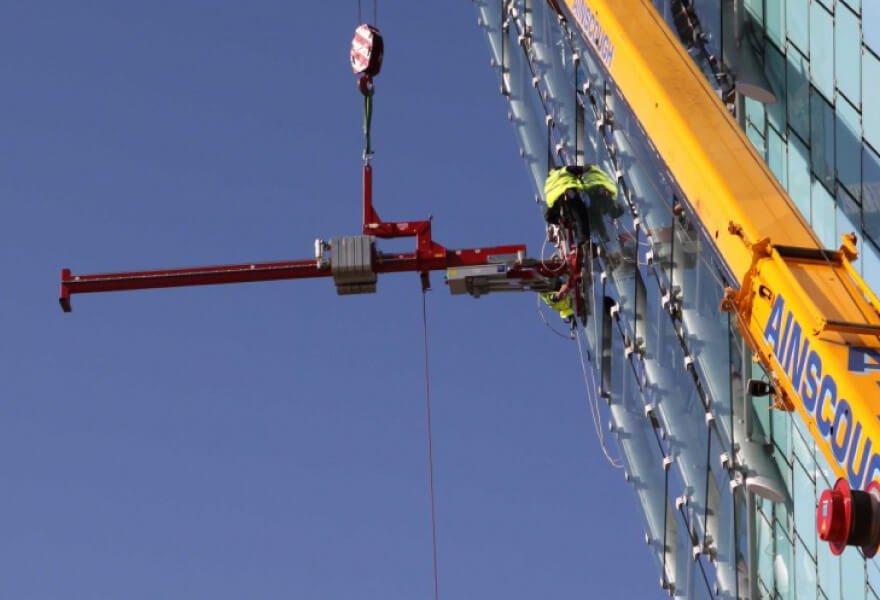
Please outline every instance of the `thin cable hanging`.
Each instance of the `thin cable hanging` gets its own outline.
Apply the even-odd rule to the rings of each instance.
[[[604,434],[600,422],[600,416],[598,396],[595,393],[597,386],[592,376],[592,372],[587,368],[582,347],[583,340],[580,334],[580,329],[576,327],[575,331],[577,342],[578,352],[584,381],[587,400],[594,426],[600,446],[605,457],[609,464],[615,468],[623,468],[622,459],[611,457],[605,444]]]
[[[434,592],[433,596],[434,600],[439,600],[439,582],[435,501],[433,467],[432,416],[429,367],[428,334],[426,303],[426,290],[422,289],[422,315],[424,350],[425,398],[426,404],[426,430],[428,461],[428,471],[430,506],[432,542],[432,557]]]

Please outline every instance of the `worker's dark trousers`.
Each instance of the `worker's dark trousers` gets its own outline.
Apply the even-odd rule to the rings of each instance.
[[[582,244],[588,241],[590,236],[590,225],[587,207],[576,190],[570,189],[565,192],[564,197],[559,199],[552,208],[546,210],[545,214],[545,218],[548,223],[556,225],[560,225],[560,217],[564,210],[567,220],[571,222],[578,243]]]

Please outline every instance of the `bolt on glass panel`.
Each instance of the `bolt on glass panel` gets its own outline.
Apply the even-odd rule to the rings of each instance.
[[[872,238],[875,243],[880,243],[880,157],[868,146],[864,144],[863,149],[862,167],[863,179],[862,196],[863,216],[865,233]]]
[[[836,103],[835,152],[837,177],[843,186],[856,200],[861,199],[862,163],[860,154],[862,145],[861,136],[861,115],[843,98],[839,97]]]
[[[864,138],[875,148],[880,149],[880,102],[876,102],[876,95],[870,101],[862,102]],[[866,51],[862,55],[862,81],[868,97],[868,90],[873,90],[875,95],[880,87],[880,59],[870,52]],[[872,5],[877,6],[880,13],[880,2],[872,0]],[[876,27],[880,30],[880,14],[878,14]],[[866,24],[865,19],[862,26]]]
[[[808,0],[788,0],[786,3],[787,8],[786,15],[786,22],[788,38],[793,43],[806,55],[809,51],[809,43],[808,39],[809,27],[809,19]]]
[[[794,136],[789,136],[788,155],[788,193],[808,221],[810,217],[810,198],[811,194],[810,185],[809,149]]]
[[[806,142],[810,142],[809,119],[809,62],[799,53],[790,47],[787,56],[786,82],[787,86],[787,107],[789,123],[792,129]]]
[[[813,1],[810,6],[810,64],[811,78],[813,82],[826,98],[833,99],[834,95],[834,48],[831,42],[834,38],[833,23],[832,15],[821,5]]]
[[[814,180],[812,187],[812,218],[811,223],[813,228],[820,240],[826,248],[835,248],[839,246],[840,242],[836,237],[835,215],[836,211],[835,203],[833,197],[818,180]]]
[[[858,106],[861,101],[861,71],[860,58],[861,46],[860,42],[861,38],[860,21],[857,15],[841,4],[835,14],[834,31],[834,55],[835,75],[837,87],[851,102]]]
[[[833,189],[834,182],[835,148],[834,126],[835,120],[834,109],[818,92],[815,88],[811,88],[811,163],[812,169],[816,176],[828,189]]]

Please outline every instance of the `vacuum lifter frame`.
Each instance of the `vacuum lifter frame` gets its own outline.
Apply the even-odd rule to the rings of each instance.
[[[236,283],[324,277],[334,277],[339,294],[368,293],[375,292],[376,275],[380,273],[405,272],[419,272],[423,291],[430,288],[429,273],[436,270],[456,269],[448,273],[466,285],[456,287],[455,294],[465,290],[476,296],[493,291],[546,291],[565,265],[559,258],[541,262],[526,258],[526,246],[522,244],[449,250],[432,239],[431,220],[404,222],[386,222],[381,220],[372,203],[372,166],[367,162],[363,168],[363,235],[336,238],[329,243],[317,240],[314,259],[261,263],[248,263],[188,268],[75,275],[67,268],[61,270],[60,305],[65,312],[72,312],[71,298],[73,294]],[[389,239],[415,236],[417,245],[414,252],[385,255],[375,248],[375,238]],[[330,249],[329,260],[324,254]]]

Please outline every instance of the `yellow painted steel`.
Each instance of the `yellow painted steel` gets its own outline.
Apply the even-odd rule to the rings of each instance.
[[[565,0],[575,22],[598,55],[678,183],[717,248],[739,280],[739,290],[728,290],[723,308],[735,312],[742,333],[775,382],[778,406],[798,411],[836,472],[858,489],[880,476],[880,303],[849,263],[856,258],[854,237],[846,237],[839,251],[823,251],[819,240],[649,0]]]

